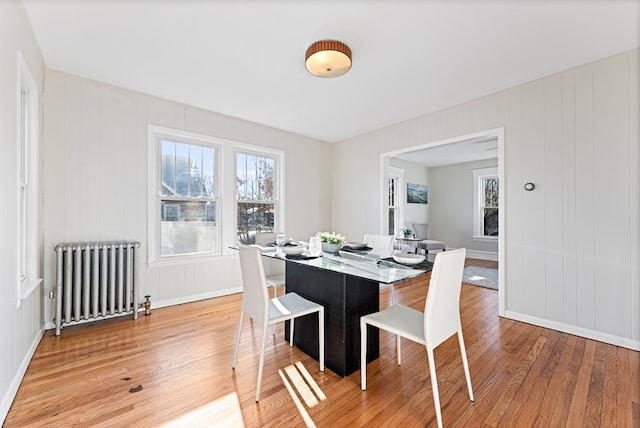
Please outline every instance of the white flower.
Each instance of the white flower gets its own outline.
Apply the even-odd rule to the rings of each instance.
[[[340,244],[344,242],[346,238],[343,235],[334,233],[333,231],[332,233],[326,232],[318,232],[316,236],[321,239],[320,240],[321,242],[325,242],[333,244]]]

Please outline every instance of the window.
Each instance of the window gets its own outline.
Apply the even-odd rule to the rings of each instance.
[[[474,238],[485,239],[497,239],[498,235],[499,186],[497,168],[493,167],[474,170],[474,195],[476,208],[474,212]]]
[[[278,209],[277,186],[278,156],[270,153],[254,153],[247,151],[237,151],[236,156],[236,187],[237,219],[237,241],[246,244],[255,243],[255,234],[276,231]]]
[[[148,242],[148,260],[150,264],[180,263],[233,253],[228,248],[241,242],[246,243],[254,242],[256,233],[283,231],[284,219],[280,208],[283,203],[282,185],[284,161],[284,152],[259,147],[224,139],[149,124],[148,138],[149,150]],[[234,163],[235,167],[223,168]],[[224,205],[224,201],[236,201]]]
[[[388,200],[387,204],[388,208],[388,235],[396,235],[401,226],[402,218],[402,197],[401,193],[403,185],[402,179],[404,170],[397,168],[389,167],[388,180],[388,188],[387,190]]]
[[[398,185],[398,177],[389,177],[388,182],[388,213],[389,217],[388,228],[388,235],[395,235],[395,231],[398,229],[396,226],[398,219],[397,211],[398,211],[397,201],[398,201],[397,193]]]
[[[219,144],[208,137],[186,132],[150,126],[150,149],[154,163],[149,169],[154,172],[150,204],[150,261],[219,254],[220,250],[219,207],[218,189],[219,175],[218,158]]]
[[[42,282],[39,276],[38,235],[38,128],[38,88],[20,52],[18,52],[18,73],[19,77],[17,99],[18,122],[17,159],[17,169],[18,173],[17,182],[17,269],[18,274],[17,283],[17,301],[19,306],[21,300],[29,296],[34,289]]]

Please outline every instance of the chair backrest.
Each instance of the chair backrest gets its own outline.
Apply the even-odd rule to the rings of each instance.
[[[274,243],[276,238],[276,233],[274,232],[264,232],[262,233],[257,233],[255,236],[255,244],[260,245],[265,245],[270,243]]]
[[[364,241],[372,249],[371,253],[377,255],[381,258],[386,258],[391,257],[392,253],[392,248],[394,237],[393,235],[387,235],[365,234],[364,237]]]
[[[258,248],[254,247],[239,245],[239,254],[243,288],[243,293],[242,310],[262,326],[265,326],[268,318],[268,311],[269,297],[261,256]]]
[[[440,252],[436,256],[432,272],[425,304],[424,328],[428,348],[433,349],[461,329],[460,314],[460,293],[466,253],[466,248],[461,248],[444,252]]]
[[[413,231],[415,234],[416,238],[423,240],[427,240],[429,239],[430,229],[430,223],[412,223]]]

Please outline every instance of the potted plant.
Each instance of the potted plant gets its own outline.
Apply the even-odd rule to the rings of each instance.
[[[336,253],[341,249],[342,245],[346,238],[342,235],[334,233],[324,232],[319,232],[316,236],[320,239],[322,250],[326,252],[332,253]]]
[[[410,229],[405,226],[404,225],[401,229],[401,232],[404,237],[405,238],[409,238],[412,234],[413,233],[411,229]]]

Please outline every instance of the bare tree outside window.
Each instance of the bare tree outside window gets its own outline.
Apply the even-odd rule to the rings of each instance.
[[[246,244],[255,243],[255,235],[259,233],[275,232],[276,203],[275,178],[276,159],[268,156],[242,152],[237,152],[236,157],[237,219],[237,241]]]
[[[498,236],[498,208],[499,204],[498,193],[498,178],[486,178],[483,180],[484,196],[484,206],[482,207],[483,213],[483,232],[484,236]]]
[[[497,167],[491,167],[473,170],[475,207],[474,218],[474,238],[479,239],[496,239],[499,234],[499,225],[498,221],[499,215],[499,183]]]
[[[398,178],[392,177],[388,179],[388,209],[389,213],[388,224],[388,235],[394,235],[397,229],[397,225],[398,221],[397,216],[398,211],[397,200]]]

